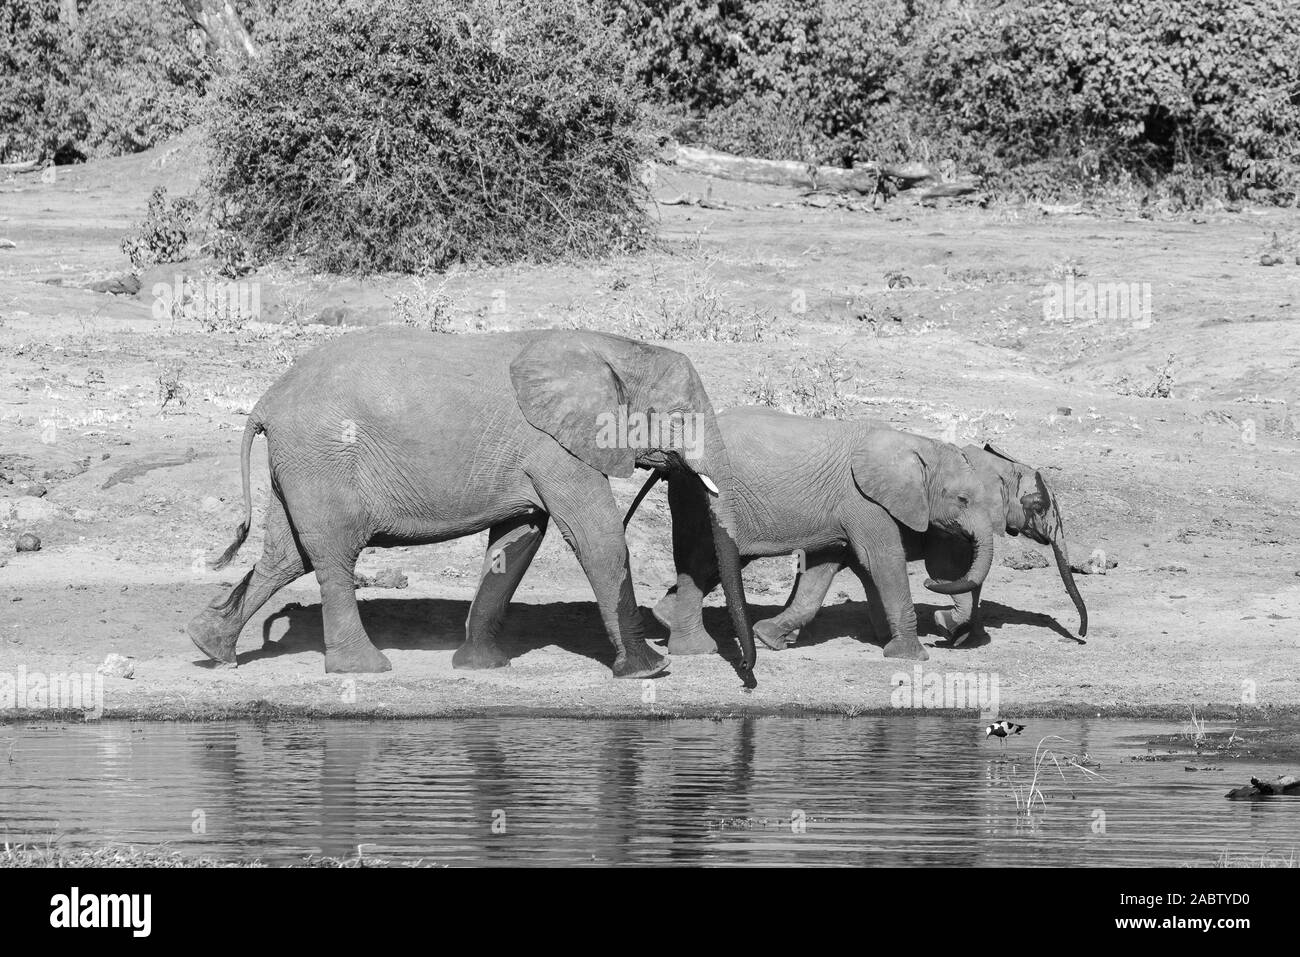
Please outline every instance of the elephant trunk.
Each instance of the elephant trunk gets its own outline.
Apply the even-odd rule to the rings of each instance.
[[[973,543],[973,554],[971,564],[965,576],[957,581],[947,582],[930,579],[925,580],[925,588],[940,594],[950,595],[967,593],[981,587],[991,568],[994,548],[992,528],[986,517],[975,513],[968,521],[966,531]]]
[[[1087,609],[1076,584],[1070,564],[1063,525],[1055,497],[1050,493],[1053,526],[1050,538],[1056,564],[1064,586],[1076,608],[1080,618],[1079,637],[1085,637],[1087,633],[1088,621]]]
[[[688,461],[689,465],[701,478],[701,493],[705,495],[714,543],[720,580],[741,653],[740,673],[746,687],[755,687],[753,670],[756,660],[756,649],[749,619],[741,572],[743,567],[736,537],[737,523],[730,494],[733,486],[733,480],[729,457],[715,422],[710,418],[704,430],[703,456],[697,461]]]

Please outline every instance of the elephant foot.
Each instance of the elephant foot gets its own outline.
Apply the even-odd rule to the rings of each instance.
[[[933,618],[935,625],[944,632],[947,637],[954,638],[959,630],[968,624],[968,620],[959,620],[952,609],[940,609],[935,612]]]
[[[970,648],[981,647],[991,643],[991,638],[982,626],[963,625],[958,627],[952,641],[953,647]]]
[[[215,621],[205,613],[194,618],[186,625],[186,631],[196,647],[212,660],[228,664],[236,663],[236,647],[239,633],[231,633],[229,627],[224,627],[219,621]]]
[[[670,654],[692,655],[716,653],[719,649],[716,643],[703,627],[695,629],[685,633],[673,632],[670,636],[667,647]]]
[[[884,648],[883,652],[885,658],[897,658],[924,661],[929,660],[929,654],[914,635],[908,638],[897,637],[888,642]]]
[[[773,650],[782,650],[794,643],[798,636],[800,629],[797,627],[789,629],[778,623],[777,619],[768,619],[756,623],[753,627],[754,635],[759,638],[766,647]]]
[[[388,658],[367,639],[333,648],[327,647],[325,657],[325,673],[379,673],[391,671],[392,667]]]
[[[453,654],[452,663],[454,668],[478,670],[506,667],[510,665],[510,658],[494,645],[484,642],[465,641]]]
[[[676,595],[674,590],[670,589],[652,610],[652,614],[660,624],[671,631],[676,605]]]
[[[660,673],[668,666],[669,658],[656,651],[643,641],[629,641],[624,652],[616,657],[613,667],[614,677],[630,679],[648,678]]]

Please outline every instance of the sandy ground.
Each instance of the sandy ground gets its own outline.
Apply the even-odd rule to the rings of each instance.
[[[1296,553],[1300,334],[1300,214],[1255,208],[1147,218],[1131,210],[1084,212],[1024,206],[926,208],[896,200],[876,210],[809,205],[795,193],[660,172],[658,198],[707,197],[707,205],[659,205],[663,241],[653,253],[592,264],[468,270],[420,286],[407,278],[338,279],[285,266],[258,274],[263,322],[208,332],[192,317],[158,318],[153,285],[198,267],[156,267],[138,295],[110,295],[84,287],[128,270],[118,243],[160,182],[177,195],[191,191],[201,162],[190,145],[60,171],[53,185],[25,176],[1,182],[0,281],[0,674],[90,672],[111,653],[134,657],[134,677],[104,679],[106,714],[175,717],[294,711],[395,716],[484,712],[653,715],[889,710],[893,675],[912,666],[884,660],[855,579],[842,575],[815,624],[793,649],[759,655],[757,689],[748,693],[718,657],[674,658],[669,674],[651,683],[615,681],[587,582],[558,535],[550,536],[518,594],[507,633],[513,666],[489,673],[452,670],[485,539],[366,553],[359,572],[403,571],[410,587],[360,591],[366,628],[394,662],[391,674],[344,680],[323,674],[318,588],[309,577],[282,591],[245,630],[238,669],[206,664],[181,630],[184,622],[257,560],[267,483],[264,442],[255,446],[255,530],[232,569],[212,573],[202,562],[226,546],[239,515],[238,447],[246,410],[296,355],[342,330],[309,320],[372,324],[441,307],[459,330],[584,325],[632,332],[657,315],[715,324],[761,341],[671,341],[696,363],[718,408],[750,403],[761,386],[784,394],[834,356],[853,377],[843,385],[848,410],[932,435],[991,442],[1048,471],[1062,500],[1075,559],[1100,551],[1119,564],[1106,574],[1078,577],[1093,620],[1086,643],[1073,638],[1076,615],[1051,566],[1017,571],[1001,561],[1039,547],[1004,539],[985,591],[989,645],[950,649],[929,625],[942,600],[912,581],[933,672],[996,675],[1003,714],[1165,714],[1300,711],[1300,554]],[[673,578],[663,491],[650,496],[629,534],[638,598],[648,608]],[[1111,312],[1050,320],[1042,303],[1066,283],[1149,283],[1152,321]],[[756,618],[779,610],[793,577],[788,560],[755,563],[746,574]],[[161,407],[159,380],[175,377],[185,394]],[[21,532],[40,535],[40,551],[14,553]],[[1169,397],[1144,397],[1167,368]],[[721,607],[707,619],[718,636],[730,633]],[[615,483],[624,502],[641,484]]]

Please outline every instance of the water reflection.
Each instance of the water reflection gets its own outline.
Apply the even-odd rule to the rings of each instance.
[[[1223,851],[1237,855],[1289,853],[1299,841],[1300,801],[1240,804],[1222,799],[1243,771],[1187,773],[1181,763],[1128,761],[1146,750],[1139,742],[1164,729],[1150,723],[1042,721],[1005,748],[985,739],[978,721],[954,719],[768,718],[737,721],[458,720],[403,722],[34,725],[0,728],[0,751],[17,735],[12,762],[0,764],[0,829],[12,840],[43,841],[53,833],[67,844],[168,843],[185,852],[262,857],[270,862],[292,862],[307,854],[417,858],[448,864],[761,864],[918,865],[1211,863]],[[1102,762],[1101,776],[1045,761],[1036,780],[1047,801],[1030,815],[1016,808],[1029,797],[1035,743],[1049,733],[1066,740],[1045,742],[1060,756],[1086,752]]]

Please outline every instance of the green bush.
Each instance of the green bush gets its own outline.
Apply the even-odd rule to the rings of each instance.
[[[313,266],[332,271],[421,271],[463,261],[540,260],[641,247],[649,237],[639,167],[653,147],[621,34],[579,0],[538,4],[520,0],[353,0],[344,4],[304,2],[265,45],[265,57],[218,86],[208,128],[213,160],[207,183],[223,233],[241,238],[255,261],[300,254]]]
[[[951,159],[984,175],[996,190],[1040,193],[1092,191],[1117,183],[1149,188],[1178,202],[1198,203],[1215,196],[1295,203],[1300,182],[1300,30],[1293,9],[1262,0],[763,0],[607,0],[620,10],[637,51],[636,69],[658,98],[692,115],[680,130],[701,145],[763,156],[850,164],[859,159]]]
[[[663,0],[609,0],[622,15],[629,35],[637,50],[637,72],[661,100],[708,119],[696,127],[696,138],[716,148],[748,154],[846,163],[856,156],[877,156],[896,145],[882,140],[876,120],[891,100],[891,89],[905,68],[902,60],[911,19],[908,0]]]
[[[0,161],[56,158],[60,163],[139,151],[176,134],[192,123],[209,74],[202,53],[188,47],[189,21],[178,3],[161,4],[147,0],[79,0],[79,21],[75,29],[60,20],[60,0],[0,0]]]
[[[121,240],[121,249],[128,257],[137,272],[155,264],[184,261],[190,253],[190,232],[193,228],[197,207],[195,201],[185,197],[169,201],[165,187],[159,186],[152,191],[144,220],[133,225],[131,232]]]
[[[1300,182],[1300,30],[1293,9],[1264,0],[1158,0],[1139,4],[1122,0],[998,4],[992,9],[955,4],[920,34],[912,71],[918,113],[943,134],[963,164],[980,167],[1009,186],[1018,168],[1044,160],[1053,161],[1053,172],[1084,188],[1128,176],[1146,184],[1160,183],[1192,203],[1220,194],[1294,202]]]

